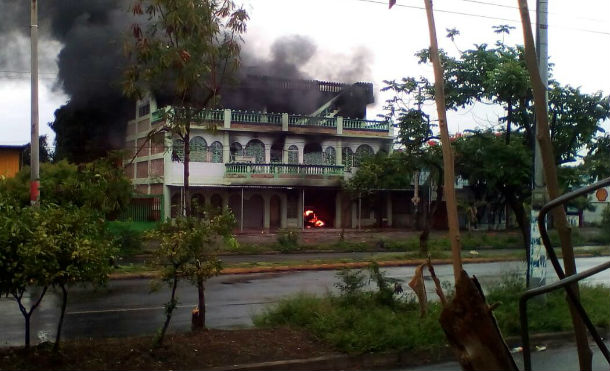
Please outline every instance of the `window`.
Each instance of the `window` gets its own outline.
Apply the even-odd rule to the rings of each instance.
[[[211,158],[211,162],[216,163],[222,163],[223,161],[223,147],[221,143],[217,141],[214,141],[210,146]]]
[[[149,114],[150,112],[150,104],[148,103],[144,105],[143,105],[138,108],[138,117],[141,117]]]
[[[288,164],[297,164],[299,163],[298,152],[298,147],[295,145],[291,145],[288,149]]]
[[[320,144],[316,143],[311,143],[304,146],[303,163],[311,165],[319,165],[324,163],[323,158],[323,154],[322,149]]]
[[[245,154],[246,156],[255,158],[255,163],[265,163],[265,148],[263,143],[259,140],[252,140],[246,145]]]
[[[233,142],[230,146],[230,155],[231,161],[236,161],[236,157],[239,156],[239,157],[243,156],[243,149],[241,144],[237,142]]]
[[[342,150],[342,165],[344,165],[345,169],[345,170],[349,171],[353,165],[354,157],[353,151],[348,147],[344,147]]]
[[[374,155],[374,151],[373,150],[369,145],[363,144],[357,148],[354,158],[354,162],[353,166],[354,166],[358,167],[365,159]]]
[[[190,142],[190,160],[194,162],[207,162],[207,143],[204,138],[199,136],[195,136],[197,137],[192,138]]]
[[[324,152],[324,164],[329,165],[335,165],[336,163],[336,151],[334,147],[330,146],[329,145]]]
[[[185,161],[184,160],[184,141],[181,139],[174,139],[172,149],[172,161],[181,162]]]

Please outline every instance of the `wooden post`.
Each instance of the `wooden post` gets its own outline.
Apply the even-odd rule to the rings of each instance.
[[[545,98],[546,90],[541,78],[538,68],[529,12],[526,0],[518,0],[522,22],[525,50],[525,59],[532,84],[535,106],[536,121],[539,128],[537,132],[537,140],[539,144],[548,194],[551,199],[555,199],[561,195],[558,181],[556,165],[554,159],[552,142],[551,141],[548,120],[548,111]],[[553,220],[556,226],[560,240],[566,276],[577,274],[571,238],[571,230],[568,224],[566,213],[563,207],[557,207],[552,210]],[[592,353],[589,347],[586,329],[575,308],[568,302],[572,318],[577,345],[580,366],[580,370],[591,370],[592,364]],[[578,285],[574,284],[572,288],[578,296]]]
[[[462,268],[460,235],[457,211],[457,204],[454,185],[455,180],[453,152],[451,146],[447,125],[446,108],[444,92],[444,81],[443,70],[440,61],[433,13],[431,0],[424,0],[425,4],[428,21],[430,40],[430,58],[433,64],[435,81],[434,87],[435,91],[435,98],[441,138],[443,157],[444,185],[444,193],[448,218],[449,234],[451,245],[454,276],[456,283],[461,275]]]

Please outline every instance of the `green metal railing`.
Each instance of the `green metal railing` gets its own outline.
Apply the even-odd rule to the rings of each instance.
[[[315,127],[336,128],[337,126],[337,121],[336,117],[325,117],[311,116],[293,115],[289,115],[288,120],[288,126],[311,126]]]
[[[270,174],[275,176],[288,174],[302,176],[318,175],[327,176],[344,176],[344,165],[314,165],[302,164],[262,163],[226,163],[226,174],[240,174],[250,176],[254,174]]]
[[[132,198],[130,203],[122,214],[119,219],[125,221],[130,220],[136,222],[143,222],[160,221],[164,219],[163,200],[163,195],[134,195]]]
[[[236,110],[231,112],[231,122],[248,123],[264,124],[268,124],[281,125],[282,121],[282,115],[278,113],[266,113],[258,112],[240,111]]]
[[[343,129],[364,130],[385,131],[389,131],[389,122],[387,121],[363,120],[359,119],[344,118],[343,123]]]
[[[272,113],[232,110],[230,113],[230,121],[238,123],[273,125],[282,125],[282,113]],[[308,127],[337,128],[337,117],[294,115],[288,115],[288,125],[295,127]],[[388,131],[390,123],[386,121],[365,120],[359,119],[343,118],[343,130],[350,130],[379,131]],[[221,109],[211,109],[198,112],[193,119],[199,121],[223,122],[225,112]],[[152,122],[156,122],[162,120],[165,112],[164,108],[152,112]]]

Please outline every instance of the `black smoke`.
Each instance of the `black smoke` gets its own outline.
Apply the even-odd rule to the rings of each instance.
[[[61,49],[58,55],[40,55],[40,71],[52,70],[51,65],[57,64],[57,74],[56,89],[62,89],[69,97],[70,101],[55,111],[55,120],[50,125],[56,133],[55,153],[58,159],[65,158],[75,162],[88,161],[105,155],[107,151],[122,147],[126,119],[133,114],[132,104],[122,97],[120,83],[122,71],[125,61],[122,55],[122,42],[130,23],[126,7],[128,2],[117,0],[55,0],[39,2],[40,50],[52,39],[61,43]],[[22,0],[3,0],[0,4],[0,37],[29,48],[18,53],[4,48],[0,52],[0,68],[10,68],[29,69],[30,2]]]
[[[129,0],[46,0],[39,3],[40,50],[52,39],[62,44],[58,56],[51,52],[41,54],[40,69],[52,70],[56,62],[58,72],[56,86],[69,96],[69,102],[55,111],[55,121],[50,124],[56,134],[55,155],[57,159],[66,158],[75,162],[87,161],[105,155],[107,151],[122,148],[126,122],[135,114],[134,103],[122,96],[120,81],[126,61],[122,52],[122,46],[133,21],[128,10]],[[245,46],[242,55],[242,67],[234,81],[221,90],[222,105],[231,108],[277,112],[309,113],[333,96],[334,92],[321,92],[306,70],[313,63],[319,66],[313,69],[318,73],[348,84],[367,78],[369,58],[366,51],[357,51],[351,58],[344,58],[345,63],[329,63],[317,60],[318,50],[313,40],[300,36],[288,36],[277,39],[270,49],[270,58],[260,57],[260,51],[252,50]],[[15,46],[0,48],[0,69],[29,69],[29,31],[30,19],[29,0],[0,0],[0,41],[3,46]],[[368,103],[370,86],[366,86],[362,102]],[[352,115],[363,116],[363,111],[354,111]]]

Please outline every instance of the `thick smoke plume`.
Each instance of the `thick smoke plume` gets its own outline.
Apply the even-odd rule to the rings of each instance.
[[[128,8],[129,2],[122,0],[51,0],[39,2],[40,44],[40,70],[53,70],[56,62],[58,71],[56,87],[62,89],[70,98],[69,102],[55,111],[55,121],[50,125],[56,133],[56,156],[76,162],[87,161],[106,154],[108,150],[121,148],[127,120],[134,115],[133,103],[123,97],[120,85],[122,70],[126,62],[122,54],[122,46],[132,21]],[[242,55],[242,70],[238,73],[239,86],[228,87],[221,92],[224,107],[234,108],[306,113],[326,98],[318,94],[298,92],[291,97],[275,89],[278,80],[313,79],[306,71],[313,71],[318,78],[350,83],[369,77],[368,64],[370,60],[366,51],[359,50],[350,58],[342,58],[346,63],[321,61],[314,41],[302,36],[287,36],[277,39],[270,49],[270,58],[263,58],[245,46]],[[19,0],[0,0],[0,9],[0,70],[29,70],[29,1]],[[50,40],[58,41],[62,46],[58,56],[43,46]],[[258,94],[252,94],[254,85]]]

